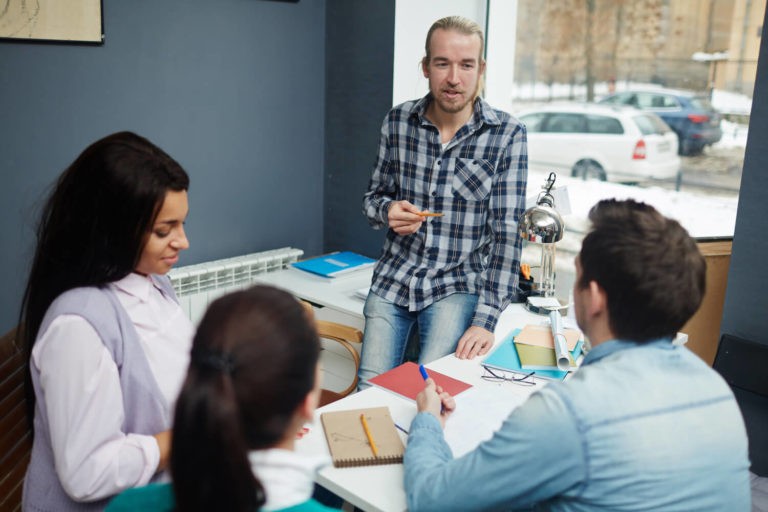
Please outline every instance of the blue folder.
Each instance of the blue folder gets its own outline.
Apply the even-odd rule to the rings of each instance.
[[[328,254],[292,263],[293,267],[325,277],[334,277],[373,266],[376,262],[376,260],[348,251],[341,251]]]
[[[535,377],[537,377],[554,380],[563,380],[569,372],[557,370],[529,370],[522,368],[517,352],[514,345],[514,337],[520,333],[521,329],[513,329],[501,342],[486,358],[483,362],[487,366],[498,369],[526,375],[533,372]]]

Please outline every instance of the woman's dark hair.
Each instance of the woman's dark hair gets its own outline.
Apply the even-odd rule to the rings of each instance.
[[[582,243],[579,259],[582,273],[577,286],[583,289],[593,280],[606,291],[610,326],[614,335],[621,339],[643,342],[663,337],[673,337],[697,310],[703,298],[706,282],[706,264],[694,240],[678,222],[663,216],[651,206],[632,200],[621,201],[613,199],[598,202],[588,214],[593,226]]]
[[[175,160],[145,138],[129,132],[119,132],[98,140],[85,149],[55,182],[43,209],[36,233],[37,243],[20,311],[21,336],[26,350],[27,364],[44,315],[54,299],[67,290],[84,286],[101,286],[124,277],[133,271],[138,262],[152,226],[168,191],[188,190],[189,176]],[[34,399],[27,368],[27,393],[29,410],[33,411]]]
[[[176,405],[170,463],[177,509],[184,512],[218,510],[253,512],[263,505],[266,499],[263,487],[252,472],[248,457],[249,450],[270,448],[284,439],[298,407],[314,387],[320,346],[316,331],[301,305],[289,293],[267,286],[258,286],[224,296],[211,304],[201,321],[194,339],[189,370]]]

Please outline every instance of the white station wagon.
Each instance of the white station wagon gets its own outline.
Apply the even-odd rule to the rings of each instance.
[[[678,137],[656,114],[639,110],[633,107],[570,103],[557,105],[553,104],[517,112],[516,117],[526,125],[528,136],[528,155],[530,168],[543,171],[558,171],[580,178],[628,182],[652,179],[667,179],[676,177],[681,163],[678,154]]]

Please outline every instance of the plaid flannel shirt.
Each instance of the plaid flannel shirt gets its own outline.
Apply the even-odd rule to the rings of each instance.
[[[476,100],[472,117],[443,149],[438,129],[424,116],[431,98],[429,94],[420,100],[407,102],[393,108],[384,119],[377,158],[368,189],[363,198],[363,212],[374,229],[388,228],[388,209],[393,201],[406,200],[421,209],[444,213],[442,217],[427,218],[417,233],[403,237],[388,229],[381,255],[375,267],[371,290],[383,298],[412,311],[418,311],[451,294],[459,292],[477,294],[480,298],[471,324],[493,331],[500,313],[510,302],[517,300],[521,240],[517,232],[518,222],[524,210],[527,178],[527,143],[525,127],[512,116],[492,108],[482,99]]]

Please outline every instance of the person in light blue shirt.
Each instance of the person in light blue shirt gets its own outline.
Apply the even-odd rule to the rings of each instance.
[[[630,200],[599,202],[590,213],[591,226],[576,262],[574,306],[578,324],[593,346],[571,379],[549,384],[512,412],[492,438],[461,458],[454,459],[441,431],[456,405],[451,396],[438,392],[431,378],[417,398],[419,412],[411,425],[405,459],[405,486],[409,510],[467,510],[526,509],[569,511],[602,510],[748,511],[750,507],[749,467],[747,438],[742,416],[728,385],[719,375],[685,347],[671,344],[673,337],[698,308],[705,290],[705,263],[695,243],[678,222],[664,217],[650,206]]]

